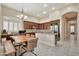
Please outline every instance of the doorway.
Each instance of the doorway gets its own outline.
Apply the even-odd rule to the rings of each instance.
[[[65,40],[69,40],[74,39],[72,40],[77,40],[77,12],[69,12],[63,15],[63,21],[64,25],[63,26],[64,30],[62,31],[64,31],[63,35],[64,33],[64,38]]]
[[[70,21],[68,21],[68,32],[69,36],[68,34],[70,40],[77,40],[76,37],[76,29],[77,31],[76,26],[76,21],[74,20]]]

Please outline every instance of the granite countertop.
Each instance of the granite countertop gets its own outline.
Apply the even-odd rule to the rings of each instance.
[[[53,31],[47,30],[36,30],[28,29],[27,28],[26,33],[45,33],[50,34],[54,34]],[[18,35],[20,33],[14,33],[10,34],[0,34],[0,36],[3,35]]]
[[[34,32],[37,33],[52,33],[53,35],[53,31],[47,30],[26,30],[26,33]]]

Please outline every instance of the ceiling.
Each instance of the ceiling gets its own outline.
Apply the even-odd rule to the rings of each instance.
[[[25,13],[28,15],[34,16],[35,17],[39,19],[46,17],[50,14],[48,13],[52,13],[49,11],[54,11],[55,10],[63,7],[67,5],[69,5],[69,3],[22,3],[24,4],[20,3],[3,3],[3,5],[16,10],[19,11],[23,10],[22,9],[22,5],[23,6],[24,12]],[[52,8],[53,8],[53,9],[52,10]]]

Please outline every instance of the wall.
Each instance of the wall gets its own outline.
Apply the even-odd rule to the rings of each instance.
[[[2,14],[1,3],[0,5],[0,34],[1,36],[2,25]],[[1,37],[0,38],[0,43],[1,41]]]
[[[78,11],[77,22],[77,39],[78,41],[77,41],[79,45],[79,12]],[[79,7],[79,4],[78,5]]]
[[[0,4],[0,23],[1,23],[1,20],[3,20],[1,19],[1,4]],[[0,27],[0,31],[1,31],[1,27]],[[1,25],[1,24],[0,24]],[[1,33],[1,32],[0,32]]]

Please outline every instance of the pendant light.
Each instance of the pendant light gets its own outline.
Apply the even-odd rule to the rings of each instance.
[[[24,15],[24,13],[23,2],[21,5],[22,9],[21,10],[21,14],[16,16],[18,17],[16,18],[23,19],[27,19],[28,16]]]

